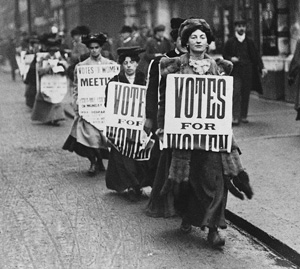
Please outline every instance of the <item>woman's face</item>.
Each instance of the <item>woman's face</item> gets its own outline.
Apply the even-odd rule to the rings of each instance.
[[[88,47],[90,51],[90,55],[94,58],[97,58],[100,54],[101,50],[101,46],[97,43],[95,42],[91,42],[93,43],[90,43]]]
[[[133,75],[134,74],[135,74],[138,63],[137,62],[132,60],[131,57],[129,57],[127,56],[124,61],[122,65],[126,74],[129,76]]]
[[[187,45],[189,46],[190,50],[190,52],[201,53],[205,52],[206,51],[208,47],[208,43],[207,38],[205,33],[199,29],[198,29],[192,33],[189,38],[188,41]]]

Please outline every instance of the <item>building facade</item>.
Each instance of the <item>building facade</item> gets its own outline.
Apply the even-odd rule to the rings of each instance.
[[[275,99],[283,99],[290,101],[294,98],[292,93],[287,95],[286,91],[292,91],[286,83],[286,75],[296,42],[300,35],[300,2],[296,0],[180,0],[16,0],[10,1],[0,0],[0,36],[3,37],[24,31],[48,32],[54,24],[58,29],[68,32],[77,25],[86,25],[94,32],[102,31],[107,33],[112,37],[116,38],[123,25],[147,25],[150,29],[158,24],[164,24],[167,29],[166,33],[170,32],[170,18],[175,17],[189,18],[194,17],[201,17],[207,20],[213,29],[216,38],[214,54],[218,55],[222,54],[222,49],[225,42],[233,33],[233,23],[235,18],[244,17],[247,22],[248,35],[252,37],[261,53],[266,67],[269,71],[268,75],[263,81],[266,98]]]

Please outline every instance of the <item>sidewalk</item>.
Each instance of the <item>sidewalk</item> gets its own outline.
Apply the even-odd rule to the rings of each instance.
[[[281,102],[260,99],[256,96],[252,95],[250,100],[249,123],[234,127],[234,133],[242,152],[241,158],[250,176],[250,180],[254,190],[254,197],[249,201],[245,200],[241,201],[231,195],[228,202],[228,209],[232,212],[283,243],[300,254],[300,237],[298,236],[300,229],[300,216],[299,211],[300,205],[300,201],[298,193],[300,189],[300,122],[295,120],[296,114],[292,104]]]

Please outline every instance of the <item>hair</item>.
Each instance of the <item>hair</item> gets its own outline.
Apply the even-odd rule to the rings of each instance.
[[[181,43],[183,47],[186,47],[189,38],[194,31],[199,30],[200,30],[206,34],[208,44],[210,44],[213,40],[214,42],[214,37],[210,29],[206,27],[203,25],[194,25],[190,27],[189,28],[182,32],[181,39]]]
[[[130,57],[132,61],[134,61],[138,63],[140,60],[140,59],[139,55],[131,55],[121,54],[118,58],[118,60],[119,64],[123,64],[126,58],[126,57]]]

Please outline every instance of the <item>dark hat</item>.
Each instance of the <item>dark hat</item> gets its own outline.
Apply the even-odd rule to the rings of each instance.
[[[40,39],[39,39],[38,35],[33,35],[29,37],[29,43],[31,44],[35,44],[40,43]]]
[[[132,47],[121,47],[117,49],[117,54],[118,52],[119,60],[118,58],[119,63],[123,63],[126,57],[131,57],[138,62],[140,59],[138,55],[146,50],[138,46],[134,46]]]
[[[234,21],[234,24],[235,26],[239,24],[246,25],[247,23],[245,19],[241,17],[238,18],[237,17]]]
[[[120,33],[132,33],[133,30],[132,29],[130,26],[125,25],[121,28]]]
[[[107,37],[106,35],[102,33],[97,33],[99,34],[93,34],[83,35],[82,38],[82,43],[86,45],[87,46],[89,46],[90,43],[98,43],[101,48],[106,41],[107,41]]]
[[[70,32],[70,33],[72,37],[76,35],[81,35],[81,33],[79,29],[77,28],[79,27],[77,27],[73,28]]]
[[[158,26],[154,27],[153,32],[156,33],[160,31],[165,31],[165,26],[161,24],[162,25],[156,25]]]
[[[39,38],[40,43],[46,45],[48,47],[59,47],[61,44],[61,40],[56,38],[56,34],[52,33],[46,33],[42,34]]]
[[[87,35],[91,33],[89,32],[91,32],[89,27],[84,25],[80,25],[82,26],[77,26],[78,29],[82,36],[83,35]]]
[[[76,35],[88,35],[90,33],[90,29],[87,26],[83,25],[82,26],[78,26],[72,29],[70,33],[72,37]]]
[[[170,22],[171,24],[171,28],[174,29],[179,29],[179,28],[181,24],[182,23],[186,20],[185,19],[179,18],[172,18]]]
[[[60,47],[61,43],[61,39],[53,38],[51,37],[47,39],[45,43],[46,46],[50,48],[59,47]]]
[[[182,46],[185,47],[188,41],[189,36],[196,30],[199,29],[205,33],[207,38],[208,44],[210,44],[214,39],[211,29],[209,25],[204,19],[192,18],[193,19],[188,19],[183,22],[180,26],[179,31],[178,33],[181,38]]]
[[[178,30],[181,24],[182,23],[186,20],[185,19],[179,18],[172,18],[171,21],[170,20],[172,31],[171,29],[170,35],[172,38],[175,43],[178,37]]]

